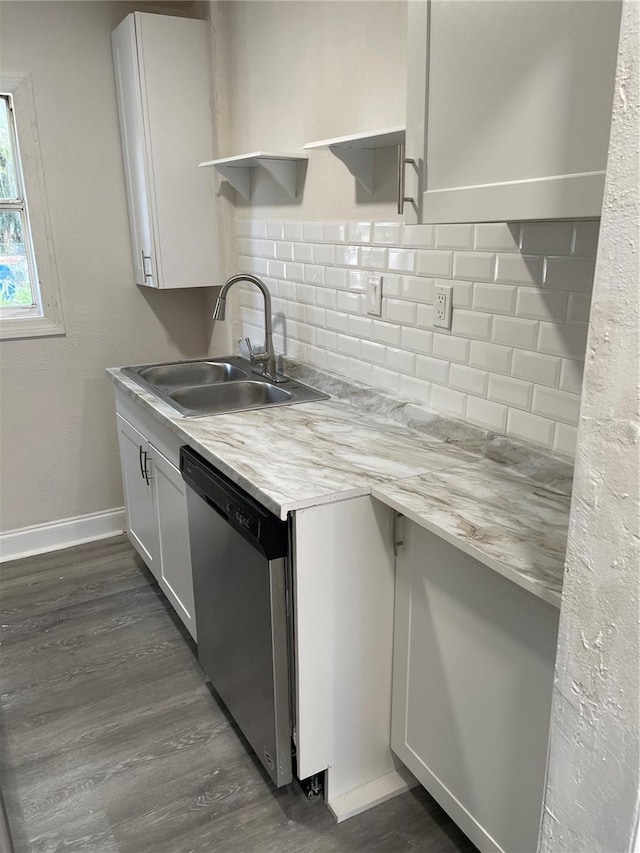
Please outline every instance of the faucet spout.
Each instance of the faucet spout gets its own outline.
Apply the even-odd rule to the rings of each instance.
[[[261,291],[264,301],[265,348],[263,352],[256,353],[250,350],[252,363],[263,364],[263,375],[272,381],[277,383],[285,381],[277,377],[275,353],[273,345],[271,298],[268,288],[262,280],[255,276],[248,274],[239,274],[229,278],[223,286],[217,299],[213,314],[213,320],[224,320],[226,313],[226,298],[229,291],[235,284],[243,281],[254,284]]]

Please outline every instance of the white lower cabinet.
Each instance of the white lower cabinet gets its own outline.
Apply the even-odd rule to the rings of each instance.
[[[536,853],[545,781],[551,700],[559,612],[423,528],[404,519],[403,542],[397,557],[391,748],[482,852]]]
[[[196,631],[187,508],[186,487],[179,471],[179,440],[159,424],[152,423],[141,412],[139,419],[131,404],[119,402],[117,417],[127,528],[130,540],[158,582],[160,587],[193,638],[197,640]]]

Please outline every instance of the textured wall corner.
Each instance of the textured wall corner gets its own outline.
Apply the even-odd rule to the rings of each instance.
[[[552,715],[549,765],[540,850],[594,853],[629,853],[637,844],[640,780],[640,524],[639,491],[640,429],[639,352],[640,304],[638,242],[639,233],[640,91],[638,48],[640,41],[640,3],[628,0],[623,9],[607,174],[588,341],[564,588]]]

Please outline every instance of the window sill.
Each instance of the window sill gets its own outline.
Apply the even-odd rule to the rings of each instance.
[[[30,316],[32,317],[12,318],[4,318],[0,317],[0,340],[38,337],[59,336],[65,335],[65,330],[64,325],[60,322],[56,322],[44,316]]]

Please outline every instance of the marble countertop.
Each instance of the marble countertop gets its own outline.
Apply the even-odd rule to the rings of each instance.
[[[562,463],[534,463],[521,452],[492,454],[501,461],[487,458],[487,434],[432,414],[423,417],[416,405],[317,373],[295,376],[333,395],[325,401],[198,418],[185,418],[118,369],[107,371],[117,387],[149,410],[156,418],[283,520],[292,511],[324,503],[370,494],[549,603],[559,607],[570,504],[568,480]],[[455,441],[443,441],[444,434],[455,436]]]

